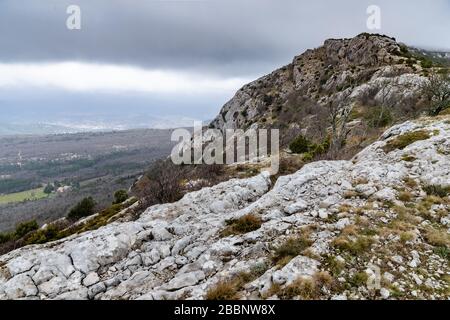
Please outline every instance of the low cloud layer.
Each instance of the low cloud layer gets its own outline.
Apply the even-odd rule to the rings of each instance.
[[[58,89],[77,92],[94,92],[115,94],[126,93],[169,94],[187,95],[204,94],[209,94],[229,92],[251,80],[242,78],[221,78],[193,73],[158,70],[147,70],[135,67],[112,65],[103,65],[72,62],[66,63],[18,64],[19,63],[0,64],[0,88],[13,90],[22,89]]]

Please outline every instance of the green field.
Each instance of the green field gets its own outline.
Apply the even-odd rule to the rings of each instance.
[[[26,200],[38,200],[49,196],[43,192],[44,188],[38,188],[36,189],[30,190],[22,192],[15,193],[3,195],[0,195],[0,205],[3,204],[16,202],[20,202]]]

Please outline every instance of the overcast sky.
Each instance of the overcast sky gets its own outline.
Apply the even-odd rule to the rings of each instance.
[[[11,111],[27,108],[50,108],[59,107],[73,113],[77,106],[73,101],[81,101],[90,112],[110,106],[121,108],[116,101],[121,101],[131,113],[134,106],[154,115],[179,115],[205,119],[211,118],[241,85],[282,65],[289,63],[293,57],[310,48],[320,46],[326,38],[351,37],[366,31],[367,7],[373,3],[381,8],[381,30],[375,31],[396,37],[400,41],[420,47],[450,50],[450,0],[413,1],[399,0],[380,1],[350,0],[333,1],[271,0],[182,0],[1,0],[0,5],[0,107]],[[66,29],[67,7],[74,4],[81,7],[81,30]]]

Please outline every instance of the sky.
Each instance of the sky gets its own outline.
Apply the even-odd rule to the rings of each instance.
[[[130,122],[170,119],[212,119],[224,104],[242,85],[292,61],[293,57],[310,48],[318,47],[328,38],[352,37],[362,32],[376,32],[395,37],[400,41],[414,46],[450,51],[450,0],[382,0],[305,1],[301,0],[0,0],[0,123],[34,121],[51,122],[104,121],[119,122],[129,118]],[[366,10],[369,5],[378,5],[381,11],[381,30],[368,30],[366,24],[368,16]],[[71,5],[78,5],[81,10],[81,30],[69,30],[65,24],[70,15],[66,10]]]

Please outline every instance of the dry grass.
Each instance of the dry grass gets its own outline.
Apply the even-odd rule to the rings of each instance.
[[[323,288],[331,288],[335,282],[331,275],[328,272],[322,271],[317,273],[312,277],[301,277],[296,280],[292,283],[284,288],[277,288],[278,290],[276,293],[280,299],[287,300],[297,298],[304,300],[316,300],[320,298],[321,290]]]
[[[309,278],[300,278],[288,286],[280,290],[278,294],[279,298],[283,300],[289,300],[298,297],[305,300],[313,300],[318,298],[318,288],[316,284],[313,279]]]
[[[221,233],[221,237],[226,237],[232,235],[244,234],[249,232],[254,231],[260,228],[262,224],[261,218],[253,214],[249,214],[242,217],[235,219],[227,220],[226,223],[228,225]]]
[[[445,231],[447,230],[441,230],[430,227],[425,230],[425,238],[428,243],[435,246],[445,246],[450,247],[450,235]]]
[[[275,248],[272,260],[275,264],[284,265],[288,263],[291,259],[299,255],[313,243],[309,237],[308,233],[305,233],[300,236],[288,238],[286,241],[279,246]]]
[[[340,275],[344,269],[345,268],[345,264],[334,257],[332,256],[327,256],[325,260],[325,265],[330,271],[332,275],[336,277]]]
[[[411,231],[400,232],[400,241],[404,243],[414,240],[416,237],[415,233]]]
[[[245,272],[241,272],[236,275],[231,279],[227,281],[222,281],[218,283],[214,287],[209,289],[206,294],[205,297],[206,300],[236,300],[240,298],[239,291],[243,289],[244,285],[256,279],[262,275],[267,271],[268,267],[265,263],[259,263],[252,266],[249,271]]]
[[[402,160],[406,162],[412,162],[416,160],[417,160],[417,158],[413,156],[409,155],[404,155],[403,157],[402,155]]]
[[[410,202],[413,198],[413,196],[411,192],[407,191],[403,191],[399,193],[398,198],[401,201],[406,202]]]
[[[234,281],[224,281],[217,283],[215,287],[209,289],[206,294],[205,297],[206,300],[237,300],[239,299],[238,290],[239,289]]]
[[[413,143],[421,140],[425,140],[430,138],[430,134],[428,131],[424,130],[419,130],[417,131],[409,132],[401,135],[387,142],[387,143],[383,148],[383,150],[387,153],[388,153],[394,150],[399,149],[401,150]]]
[[[408,177],[403,180],[406,186],[410,188],[414,188],[417,187],[418,184],[417,183],[415,180],[409,177]]]
[[[349,252],[353,255],[359,255],[369,250],[373,242],[372,238],[368,236],[359,236],[354,239],[344,235],[341,235],[332,242],[333,246],[340,250]]]

